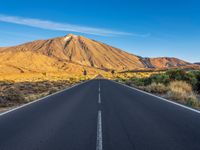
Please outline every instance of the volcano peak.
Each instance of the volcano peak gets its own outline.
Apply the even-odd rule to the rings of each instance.
[[[39,40],[27,43],[17,46],[4,48],[0,48],[0,62],[4,62],[6,66],[9,63],[9,67],[15,64],[15,68],[27,68],[27,70],[37,70],[38,67],[35,67],[35,69],[30,69],[29,65],[25,66],[33,56],[35,56],[34,61],[30,62],[39,66],[49,66],[49,68],[56,67],[57,62],[62,65],[58,68],[66,68],[65,64],[69,62],[78,65],[101,69],[105,70],[109,69],[121,71],[128,70],[132,70],[144,68],[160,68],[182,66],[190,65],[190,63],[174,58],[145,58],[132,54],[126,52],[103,43],[82,36],[78,36],[73,34],[68,34],[68,35],[61,37],[44,40]],[[13,62],[14,59],[19,64],[13,63]],[[52,64],[45,64],[50,62],[51,60]]]

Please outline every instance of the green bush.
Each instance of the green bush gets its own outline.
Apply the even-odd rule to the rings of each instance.
[[[199,107],[200,105],[198,100],[196,99],[190,98],[186,101],[186,105],[190,106],[191,107]]]
[[[189,72],[185,75],[185,79],[184,80],[189,83],[194,87],[196,86],[197,82],[198,82],[196,77],[194,73],[190,72]]]
[[[174,69],[172,70],[168,70],[166,73],[169,77],[171,81],[185,81],[190,84],[194,87],[195,87],[197,83],[197,79],[194,73],[192,72],[187,72],[181,69]]]
[[[170,79],[168,75],[164,74],[157,74],[153,75],[147,78],[131,78],[132,83],[137,86],[145,86],[149,85],[153,83],[161,83],[166,85],[167,84],[170,82]]]
[[[136,86],[144,86],[145,84],[145,79],[143,78],[132,78],[131,80],[132,84],[134,84]]]
[[[195,75],[196,81],[195,90],[200,93],[200,71],[194,71],[193,74]]]
[[[150,76],[150,83],[161,83],[166,85],[167,84],[170,82],[170,78],[169,75],[165,74],[157,74]]]
[[[185,73],[187,72],[181,69],[171,69],[173,70],[169,70],[165,73],[168,75],[169,75],[170,80],[183,80],[185,77],[187,73]]]
[[[152,84],[153,83],[160,83],[165,85],[168,86],[170,82],[175,81],[184,81],[191,85],[192,85],[193,89],[194,90],[199,92],[200,94],[200,71],[193,71],[187,72],[182,69],[172,69],[167,71],[164,73],[150,75],[152,76],[145,78],[137,78],[133,77],[128,79],[119,79],[124,82],[128,85],[130,85],[132,84],[136,86],[147,86]]]

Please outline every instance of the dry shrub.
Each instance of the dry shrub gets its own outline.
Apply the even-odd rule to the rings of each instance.
[[[179,101],[191,106],[195,106],[199,103],[197,98],[193,91],[192,86],[184,81],[174,81],[169,84],[169,89],[168,94],[167,94],[169,98]]]
[[[163,84],[159,83],[153,83],[145,87],[145,90],[149,92],[157,93],[162,94],[166,93],[168,91],[168,87]]]
[[[125,83],[126,85],[131,86],[132,84],[132,82],[130,80],[126,80]]]
[[[47,92],[42,93],[39,94],[39,93],[34,94],[30,94],[25,97],[27,103],[28,102],[29,102],[43,97],[48,95],[50,93]]]
[[[0,93],[1,102],[0,103],[1,106],[11,105],[16,103],[20,103],[24,102],[25,99],[23,93],[19,90],[12,87],[10,88],[8,88],[4,90],[4,91]]]
[[[192,87],[191,85],[184,81],[174,81],[170,83],[169,88],[173,90],[181,90],[187,93],[192,93],[193,92]]]
[[[187,101],[186,100],[186,105],[198,108],[200,108],[200,103],[198,99],[197,99],[195,95],[190,95]]]
[[[52,87],[49,92],[49,94],[52,94],[59,91],[60,90],[62,90],[58,87]]]

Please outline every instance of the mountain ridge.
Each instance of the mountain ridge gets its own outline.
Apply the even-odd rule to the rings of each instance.
[[[200,65],[200,62],[197,62],[193,64]]]
[[[192,64],[176,58],[170,57],[147,58],[128,53],[122,50],[98,41],[83,37],[84,36],[77,36],[72,34],[68,34],[67,36],[53,38],[45,40],[38,40],[15,46],[5,47],[0,47],[0,69],[6,68],[6,66],[12,68],[18,68],[26,72],[28,70],[48,71],[66,71],[66,68],[72,65],[72,64],[77,66],[88,67],[105,70],[115,70],[119,71],[130,70],[145,68],[166,68],[184,66],[190,65]],[[39,66],[43,66],[42,70]],[[61,67],[64,65],[66,67]]]

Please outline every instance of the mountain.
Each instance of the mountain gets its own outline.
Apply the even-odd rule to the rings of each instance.
[[[177,58],[169,57],[159,57],[157,58],[146,58],[142,59],[144,63],[145,63],[148,68],[167,68],[174,67],[178,67],[190,65],[192,64],[185,61],[181,60]]]
[[[41,55],[46,56],[50,58],[64,62],[70,62],[78,64],[97,68],[106,69],[115,69],[119,70],[128,69],[132,69],[144,67],[138,56],[132,55],[125,52],[116,48],[114,48],[110,46],[81,36],[77,36],[70,34],[69,35],[52,39],[46,40],[39,40],[13,47],[4,48],[1,52],[12,53],[12,54],[21,53],[32,53]]]
[[[200,62],[198,62],[196,63],[193,64],[200,65]]]
[[[6,47],[0,48],[0,73],[25,72],[55,72],[60,71],[79,72],[84,68],[96,69],[107,70],[116,70],[120,71],[127,70],[131,70],[143,68],[160,68],[182,66],[192,65],[191,64],[182,60],[175,58],[169,58],[165,57],[157,58],[145,58],[132,54],[126,52],[103,43],[90,39],[86,38],[82,36],[78,36],[71,34],[63,37],[59,37],[46,40],[39,40],[12,47]]]

